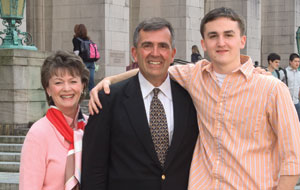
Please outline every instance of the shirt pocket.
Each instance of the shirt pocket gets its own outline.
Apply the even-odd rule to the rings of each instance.
[[[230,132],[233,134],[237,135],[241,138],[251,138],[255,137],[260,134],[260,130],[262,130],[262,115],[258,114],[250,116],[249,117],[250,113],[249,115],[241,115],[238,117],[232,117],[230,127]]]

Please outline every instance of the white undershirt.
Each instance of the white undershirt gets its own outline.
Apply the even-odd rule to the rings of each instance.
[[[158,87],[154,87],[150,82],[146,80],[144,76],[139,72],[138,76],[140,84],[142,95],[144,102],[148,123],[150,122],[150,107],[151,101],[154,95],[153,90],[155,88],[159,88],[160,90],[159,95],[158,93],[158,98],[162,103],[163,104],[166,115],[167,122],[168,126],[169,138],[169,145],[171,145],[171,142],[174,130],[174,125],[173,106],[172,97],[170,80],[169,75],[167,77],[165,81]]]
[[[214,73],[217,79],[217,84],[218,82],[219,87],[222,87],[222,85],[226,77],[226,74],[220,74],[214,71]]]
[[[75,50],[74,53],[74,54],[78,56],[79,54],[79,50]]]

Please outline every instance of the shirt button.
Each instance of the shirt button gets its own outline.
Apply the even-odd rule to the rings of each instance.
[[[219,160],[217,160],[216,162],[217,166],[219,164]]]
[[[224,104],[220,103],[220,107],[221,106]]]
[[[220,180],[216,179],[216,185],[218,185],[219,181]]]
[[[162,180],[165,180],[166,176],[163,174],[161,177]]]

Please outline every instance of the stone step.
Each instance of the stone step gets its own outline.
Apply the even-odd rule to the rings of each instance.
[[[0,135],[0,143],[4,143],[15,144],[23,144],[24,140],[25,140],[25,136],[6,136]]]
[[[0,152],[0,161],[5,161],[16,162],[20,162],[20,159],[21,153],[17,152]]]
[[[4,172],[0,172],[0,190],[18,190],[19,188],[19,173],[14,173],[8,172],[10,173]]]
[[[17,184],[4,183],[0,183],[0,190],[18,190],[19,189],[19,185]]]
[[[29,124],[1,124],[0,122],[0,135],[13,135],[22,136],[26,136],[27,133],[29,129],[32,124],[32,122],[27,123]]]
[[[0,152],[21,152],[22,146],[22,144],[6,144],[0,143]]]
[[[20,164],[19,162],[0,162],[0,172],[19,172],[19,168]]]

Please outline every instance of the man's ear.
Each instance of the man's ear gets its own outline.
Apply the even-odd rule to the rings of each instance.
[[[173,48],[172,51],[172,55],[171,53],[172,58],[172,62],[174,62],[174,58],[177,50],[175,49],[177,48]]]
[[[137,50],[134,46],[131,48],[131,52],[132,56],[133,57],[135,62],[137,62]]]
[[[244,35],[242,36],[241,37],[241,42],[240,49],[244,49],[244,48],[246,44],[246,36]]]
[[[205,43],[203,38],[201,41],[201,44],[203,51],[206,51],[206,48]]]

